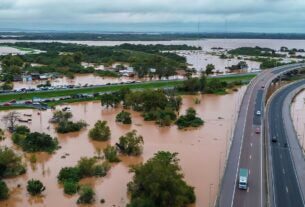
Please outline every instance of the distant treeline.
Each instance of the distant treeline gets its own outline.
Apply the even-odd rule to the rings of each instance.
[[[305,39],[305,34],[289,33],[140,33],[77,33],[52,32],[0,32],[0,39],[32,40],[74,40],[109,41],[157,41],[180,40],[190,40],[206,38],[217,38],[240,39]]]

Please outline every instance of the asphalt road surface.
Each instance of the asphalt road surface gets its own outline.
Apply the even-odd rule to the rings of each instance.
[[[266,183],[264,173],[265,171],[263,161],[264,157],[263,152],[263,139],[261,135],[255,133],[256,128],[260,128],[262,132],[262,122],[264,114],[264,98],[266,94],[266,89],[272,80],[278,76],[278,74],[295,69],[299,69],[301,64],[295,64],[293,65],[288,65],[261,72],[249,85],[246,91],[241,104],[234,132],[230,150],[224,174],[221,185],[220,193],[218,199],[217,206],[222,207],[262,207],[266,205]],[[249,171],[249,178],[248,182],[249,186],[247,190],[242,190],[238,189],[238,180],[239,168],[247,168]],[[261,111],[261,115],[256,114],[257,110]]]
[[[286,98],[292,91],[301,86],[305,84],[305,80],[290,85],[286,87],[274,95],[272,99],[268,108],[268,120],[269,142],[271,150],[272,162],[273,192],[274,190],[273,199],[274,206],[281,207],[303,207],[304,203],[299,185],[297,176],[294,164],[292,157],[291,150],[299,150],[297,149],[291,149],[288,140],[288,133],[287,133],[284,120],[288,118],[289,120],[289,117],[284,116],[283,111],[284,102]],[[271,138],[276,139],[276,141],[272,141]]]

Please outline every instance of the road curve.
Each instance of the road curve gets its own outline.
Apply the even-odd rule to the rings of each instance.
[[[280,207],[285,207],[290,206],[297,207],[301,207],[305,205],[303,198],[304,198],[304,172],[305,164],[303,154],[296,135],[292,122],[290,114],[290,104],[296,91],[305,86],[305,80],[302,80],[285,87],[273,96],[267,108],[267,115],[268,141],[271,157],[271,163],[272,180],[270,180],[273,190],[273,206]],[[277,141],[272,142],[271,138],[276,138]]]
[[[265,98],[267,91],[267,87],[270,85],[271,81],[281,74],[286,72],[304,67],[304,64],[293,64],[289,65],[283,66],[261,72],[256,78],[252,80],[247,89],[243,98],[236,123],[229,154],[226,164],[226,168],[223,177],[220,191],[217,202],[217,206],[222,207],[245,207],[261,207],[266,205],[266,185],[264,173],[263,139],[261,134],[254,134],[255,130],[258,126],[263,131],[262,124]],[[238,189],[237,183],[238,181],[238,173],[240,167],[247,168],[249,169],[249,187],[246,191]],[[261,117],[255,114],[259,109],[262,113]]]

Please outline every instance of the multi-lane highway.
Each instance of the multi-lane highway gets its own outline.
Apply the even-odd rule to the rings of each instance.
[[[261,207],[266,205],[266,186],[263,143],[262,133],[258,134],[254,133],[258,127],[261,131],[263,130],[262,123],[264,115],[264,106],[267,89],[272,80],[281,74],[292,70],[301,68],[305,65],[299,64],[295,64],[293,65],[282,66],[270,70],[266,70],[259,74],[249,85],[242,101],[235,128],[224,175],[222,181],[220,192],[217,203],[219,207],[226,207],[230,206],[243,207]],[[247,190],[239,190],[237,185],[238,181],[238,175],[240,167],[249,169],[249,186]],[[257,111],[261,111],[261,115],[256,115]]]
[[[296,169],[294,165],[302,165],[305,159],[298,160],[298,163],[294,163],[291,151],[299,150],[298,145],[294,145],[297,147],[291,147],[288,136],[295,137],[293,133],[295,133],[294,130],[290,131],[287,130],[285,124],[286,119],[291,122],[289,113],[287,114],[283,113],[283,107],[289,108],[289,105],[284,105],[285,100],[292,91],[305,84],[305,80],[303,80],[290,85],[284,88],[274,95],[270,102],[268,109],[267,107],[268,122],[267,120],[268,132],[268,142],[270,146],[272,179],[271,183],[273,191],[272,202],[273,206],[282,207],[301,207],[305,205],[302,194],[302,191],[300,187]]]

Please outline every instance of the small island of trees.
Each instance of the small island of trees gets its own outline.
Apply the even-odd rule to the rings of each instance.
[[[146,163],[136,166],[132,168],[132,172],[134,172],[133,180],[128,184],[128,190],[131,196],[130,204],[126,205],[129,207],[147,206],[156,207],[154,206],[163,207],[184,207],[190,204],[195,202],[196,198],[193,187],[188,186],[186,182],[183,179],[183,175],[180,167],[178,163],[177,153],[163,152],[157,152],[153,158],[149,159]]]
[[[116,120],[116,122],[120,122],[124,124],[130,124],[132,123],[131,114],[129,112],[125,111],[121,111],[118,115],[117,113]]]
[[[136,130],[133,130],[133,131],[126,133],[126,135],[120,137],[119,139],[119,143],[116,144],[118,147],[121,153],[128,155],[131,155],[136,156],[141,154],[142,153],[143,145],[144,141],[142,136],[137,134]]]
[[[29,128],[25,126],[17,126],[15,131],[12,136],[12,139],[14,143],[21,147],[24,151],[29,152],[46,152],[51,153],[57,149],[58,149],[58,143],[57,139],[53,138],[49,135],[44,133],[35,132],[31,133]]]
[[[83,121],[74,122],[70,120],[72,117],[73,116],[71,112],[57,111],[55,111],[51,120],[50,121],[51,123],[55,123],[57,124],[56,131],[59,133],[64,133],[75,132],[79,131],[87,126],[87,122]]]
[[[186,115],[181,115],[176,122],[176,124],[180,130],[181,129],[191,127],[198,127],[202,125],[203,125],[204,121],[200,118],[196,116],[196,111],[192,108],[188,108],[186,112]]]
[[[80,198],[82,195],[82,186],[79,185],[79,181],[84,178],[89,177],[101,177],[106,176],[107,172],[109,171],[110,167],[109,163],[106,161],[102,163],[99,163],[98,159],[94,157],[93,158],[83,157],[78,161],[78,162],[76,166],[72,167],[65,167],[61,169],[57,177],[59,183],[63,184],[64,190],[65,193],[70,195],[74,194],[78,192],[80,193]],[[79,199],[81,200],[77,202],[83,203],[87,203],[86,202],[82,202],[83,199]]]
[[[100,121],[100,120],[95,123],[94,128],[89,131],[89,137],[94,140],[99,141],[106,141],[110,139],[111,134],[110,129],[107,125],[107,122],[105,121]]]

